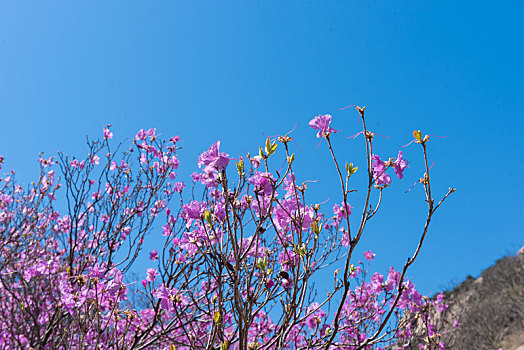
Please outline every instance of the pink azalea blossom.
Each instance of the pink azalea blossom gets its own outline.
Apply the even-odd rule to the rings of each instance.
[[[149,282],[154,282],[154,281],[158,275],[158,271],[156,269],[152,268],[149,268],[145,271],[147,271],[147,276],[146,280]]]
[[[364,256],[366,260],[370,261],[374,260],[375,254],[368,250],[369,251],[364,252]]]
[[[150,253],[150,257],[149,255],[150,260],[155,261],[158,259],[158,253],[156,249],[153,249]]]
[[[174,305],[173,300],[176,294],[175,293],[172,289],[168,288],[163,284],[158,287],[154,294],[159,300],[160,298],[160,305],[162,309],[172,312],[174,312]]]
[[[147,136],[151,138],[156,136],[156,129],[153,128],[148,130],[140,129],[138,132],[135,137],[136,140],[142,141],[146,140]]]
[[[219,151],[220,145],[220,141],[218,141],[212,145],[211,145],[209,149],[201,154],[198,159],[198,164],[201,168],[202,165],[211,167],[220,170],[224,169],[228,166],[230,159],[228,154]]]
[[[310,127],[316,130],[319,130],[317,134],[317,138],[326,137],[331,133],[338,133],[338,130],[336,130],[329,126],[331,122],[332,118],[332,116],[328,114],[324,115],[321,115],[317,116],[310,121],[309,124]]]
[[[103,130],[104,139],[112,139],[113,137],[113,133],[106,127],[104,127]]]
[[[174,190],[177,192],[181,193],[184,188],[185,188],[185,184],[182,182],[178,182],[174,184]]]
[[[407,161],[403,159],[403,155],[402,151],[399,151],[398,156],[394,163],[394,170],[399,179],[402,179],[403,177],[403,172],[404,170],[407,166]]]
[[[335,215],[335,223],[338,224],[344,219],[346,218],[346,215],[351,215],[352,211],[351,212],[352,206],[348,204],[350,203],[347,204],[346,208],[344,208],[344,203],[339,204],[335,203],[333,207],[333,211]]]
[[[275,180],[271,173],[264,172],[264,173],[257,171],[253,176],[248,179],[248,182],[254,186],[255,186],[256,190],[261,192],[265,196],[271,195],[272,191],[273,192]]]
[[[100,156],[95,155],[90,159],[90,163],[89,161],[90,164],[99,165],[100,158],[98,157]]]
[[[377,185],[387,185],[391,184],[391,177],[386,173],[386,169],[385,162],[381,160],[379,156],[374,154],[372,155],[373,175],[373,176],[376,180]]]

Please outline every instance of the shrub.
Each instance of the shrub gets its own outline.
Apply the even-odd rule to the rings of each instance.
[[[366,224],[379,210],[382,197],[392,182],[391,170],[400,180],[408,164],[400,150],[397,157],[382,160],[373,150],[374,134],[366,128],[365,108],[356,107],[359,113],[366,152],[366,163],[361,166],[367,177],[366,197],[360,216],[351,220],[355,210],[349,203],[349,184],[358,168],[350,162],[341,167],[330,139],[339,131],[331,127],[331,115],[318,115],[309,124],[329,148],[341,185],[340,198],[330,211],[321,210],[323,205],[307,203],[307,185],[296,180],[290,134],[266,140],[256,156],[240,157],[236,162],[215,143],[198,157],[199,172],[193,174],[191,192],[177,177],[179,136],[163,141],[153,129],[139,131],[130,145],[113,145],[109,126],[103,129],[103,140],[88,141],[89,155],[83,160],[59,153],[57,157],[40,158],[40,178],[25,189],[16,183],[14,173],[1,179],[0,200],[0,344],[3,348],[72,349],[367,349],[391,347],[399,341],[407,344],[414,341],[410,327],[412,319],[424,319],[428,329],[420,344],[424,348],[441,348],[439,332],[431,322],[430,308],[445,309],[442,298],[431,300],[422,296],[406,278],[406,272],[419,254],[434,213],[454,189],[437,202],[433,199],[427,150],[429,138],[415,130],[413,142],[421,146],[425,170],[420,182],[425,194],[427,218],[416,249],[399,272],[391,268],[387,276],[375,272],[369,279],[366,263],[353,264],[355,249],[361,240]],[[164,243],[149,254],[158,267],[139,272],[146,278],[127,282],[148,232],[162,230]],[[344,265],[334,273],[332,290],[324,298],[317,294],[313,285],[314,277],[338,260]],[[368,262],[374,259],[374,254],[369,250],[363,255]],[[56,203],[59,190],[65,198],[65,203]]]

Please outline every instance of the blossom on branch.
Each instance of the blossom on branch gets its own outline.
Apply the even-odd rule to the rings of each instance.
[[[338,133],[338,130],[333,129],[335,128],[330,127],[331,119],[332,121],[332,116],[328,114],[324,114],[326,115],[321,115],[317,116],[310,121],[309,124],[310,127],[316,130],[319,130],[317,134],[317,138],[327,137],[328,136],[332,133]]]
[[[219,152],[220,145],[220,141],[218,141],[211,145],[209,149],[201,154],[198,159],[198,164],[201,168],[202,165],[207,167],[207,166],[215,168],[220,171],[220,170],[224,169],[228,166],[230,159],[228,154],[223,152]]]

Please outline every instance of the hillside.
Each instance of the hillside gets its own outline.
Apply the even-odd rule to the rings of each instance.
[[[524,350],[524,248],[523,246],[515,256],[505,257],[499,260],[492,266],[482,272],[481,276],[476,279],[470,276],[463,282],[452,290],[445,293],[449,308],[443,315],[443,321],[449,324],[455,317],[459,319],[460,327],[444,336],[448,349],[475,350],[495,350],[501,348],[505,350]]]

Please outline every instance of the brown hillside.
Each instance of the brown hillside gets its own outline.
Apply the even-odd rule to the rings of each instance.
[[[495,350],[501,348],[505,350],[524,350],[524,246],[516,256],[505,257],[497,261],[494,265],[482,272],[481,276],[475,279],[471,276],[451,291],[445,293],[449,308],[443,315],[444,321],[451,322],[455,318],[459,319],[460,327],[454,331],[445,335],[444,339],[448,349],[475,350]]]

